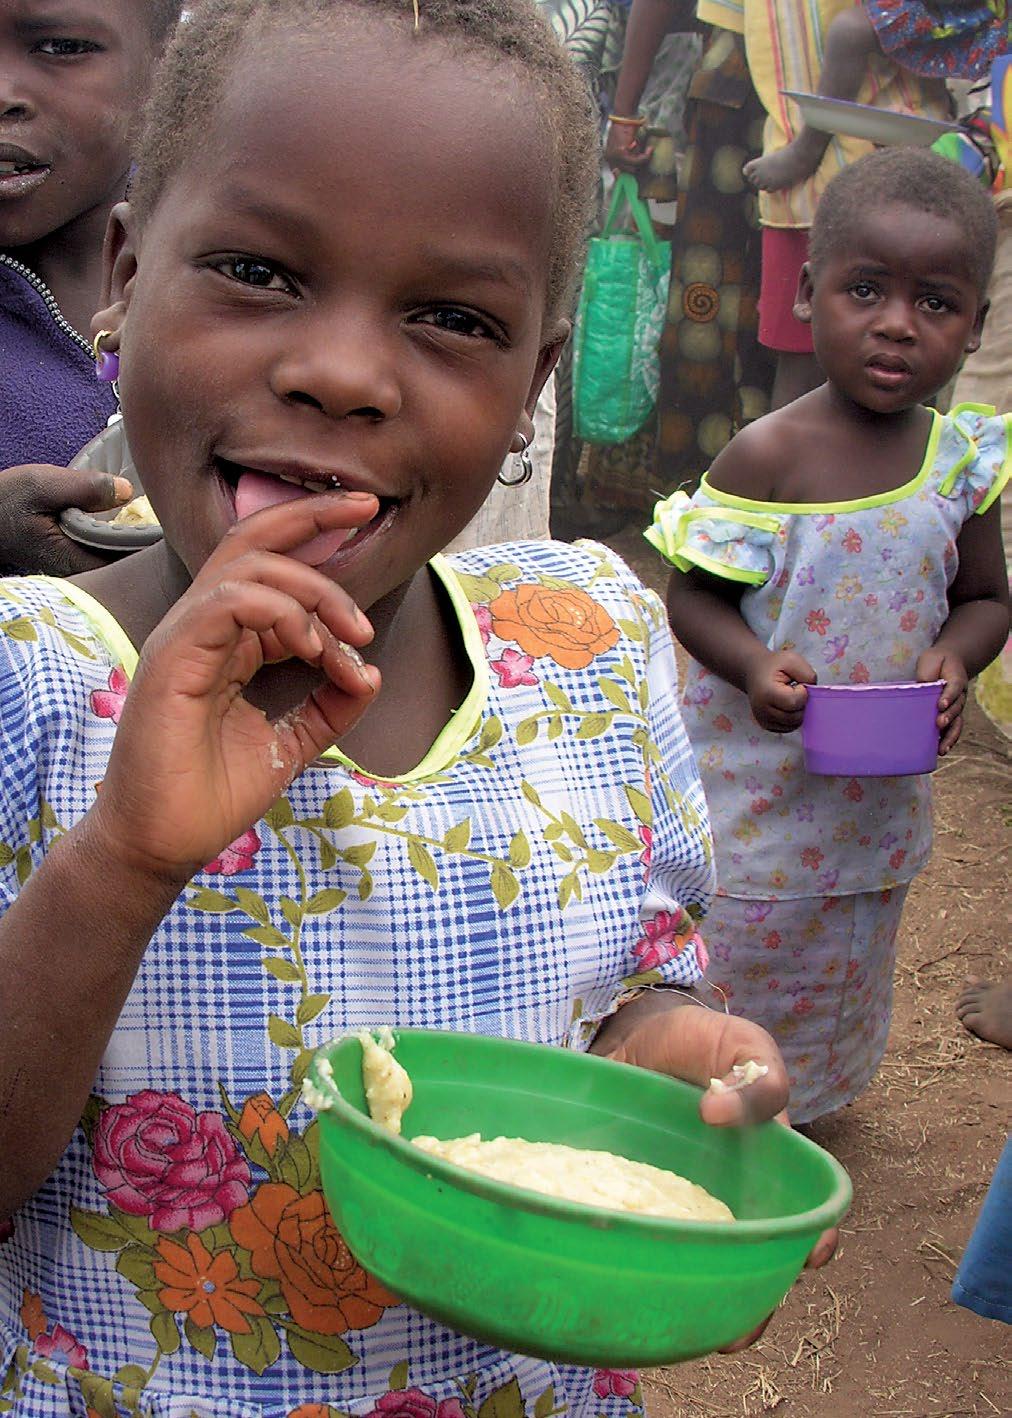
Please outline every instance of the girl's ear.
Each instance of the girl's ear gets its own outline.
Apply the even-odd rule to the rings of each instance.
[[[965,346],[965,354],[973,354],[979,349],[982,339],[982,334],[985,322],[990,306],[990,301],[984,301],[978,311],[969,337]]]
[[[811,322],[812,310],[811,306],[813,291],[813,282],[809,263],[805,262],[801,269],[793,309],[793,313],[796,319],[807,324]]]
[[[561,318],[549,331],[547,341],[541,346],[525,405],[527,416],[532,418],[541,391],[555,367],[571,332],[571,321]]]
[[[92,318],[92,333],[108,332],[112,338],[108,341],[107,348],[118,348],[119,340],[129,304],[137,267],[135,223],[129,202],[123,201],[114,206],[109,217],[103,245],[103,274],[102,307]]]

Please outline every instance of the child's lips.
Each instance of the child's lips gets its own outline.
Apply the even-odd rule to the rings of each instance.
[[[295,476],[293,471],[272,472],[218,458],[219,474],[232,502],[237,520],[241,521],[271,506],[341,488],[344,483],[333,475],[326,477]],[[363,526],[351,528],[337,528],[319,534],[289,554],[294,558],[314,567],[335,562],[343,551],[357,550],[359,544],[387,526],[396,510],[397,503],[387,498],[379,498],[380,508],[377,516]]]
[[[52,169],[45,165],[27,166],[11,160],[5,161],[0,158],[0,199],[12,200],[29,195],[43,185]]]
[[[912,372],[909,365],[903,360],[884,357],[878,357],[868,361],[866,368],[873,381],[880,387],[887,389],[894,389],[904,384],[911,378]]]

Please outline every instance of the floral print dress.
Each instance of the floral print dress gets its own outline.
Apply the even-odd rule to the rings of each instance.
[[[890,1014],[895,942],[906,885],[927,860],[931,844],[930,777],[870,778],[820,777],[805,772],[800,734],[772,734],[758,728],[743,693],[694,660],[687,673],[682,706],[705,788],[716,840],[718,898],[707,922],[711,982],[721,988],[733,1011],[754,1019],[775,1034],[791,1073],[791,1119],[803,1122],[852,1100],[872,1077],[884,1050]],[[812,664],[822,685],[912,681],[919,654],[933,643],[948,614],[947,593],[958,566],[956,542],[964,521],[993,504],[1009,475],[1012,416],[995,417],[989,408],[965,404],[945,416],[935,412],[922,464],[914,479],[888,492],[858,501],[816,505],[755,502],[714,489],[705,479],[692,501],[678,494],[659,505],[648,539],[681,571],[695,566],[745,587],[739,608],[747,624],[770,649],[794,649]]]
[[[357,1265],[331,1221],[321,1191],[315,1123],[299,1092],[313,1048],[349,1029],[386,1023],[473,1031],[583,1049],[627,991],[651,982],[694,983],[706,964],[697,926],[715,885],[705,803],[677,706],[673,649],[660,602],[602,548],[541,543],[503,545],[432,562],[454,606],[474,672],[473,690],[413,773],[379,782],[333,752],[192,880],[152,939],[109,1045],[82,1120],[54,1174],[14,1218],[13,1232],[0,1245],[0,1412],[26,1417],[148,1415],[154,1418],[335,1418],[552,1418],[563,1413],[624,1418],[643,1406],[635,1373],[587,1371],[502,1353],[414,1313]],[[119,627],[97,603],[69,583],[36,578],[0,581],[0,895],[10,903],[56,839],[86,812],[102,779],[136,656]]]

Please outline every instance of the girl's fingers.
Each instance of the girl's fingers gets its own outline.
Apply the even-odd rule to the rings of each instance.
[[[143,675],[165,673],[171,660],[172,682],[168,691],[195,698],[225,687],[224,681],[237,673],[242,688],[270,654],[272,659],[295,657],[315,665],[320,662],[327,644],[316,620],[298,600],[275,588],[252,582],[222,582],[207,594],[177,603],[181,610],[169,626],[165,621],[150,637],[140,661]],[[254,635],[257,644],[243,646]],[[237,656],[241,646],[246,653]]]
[[[232,563],[227,569],[227,579],[270,586],[285,593],[298,602],[339,640],[365,646],[372,638],[372,628],[368,620],[344,588],[310,566],[279,554],[268,552],[250,552],[243,558]]]
[[[255,550],[285,554],[308,542],[321,533],[345,527],[350,531],[364,525],[376,515],[379,507],[378,499],[372,494],[340,490],[298,498],[261,510],[238,522],[232,527],[209,558],[196,579],[203,579],[209,570],[215,575],[237,558]]]
[[[353,651],[342,672],[348,687],[339,687],[335,680],[318,688],[299,706],[274,725],[281,755],[286,767],[288,781],[299,774],[351,729],[368,707],[380,686],[380,673],[373,667],[357,665]]]

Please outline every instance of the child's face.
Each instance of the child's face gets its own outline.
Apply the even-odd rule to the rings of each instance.
[[[974,279],[962,228],[956,221],[932,216],[899,204],[867,213],[851,239],[829,254],[814,278],[806,267],[801,279],[795,313],[812,324],[815,352],[829,382],[861,406],[876,412],[896,412],[929,399],[951,379],[965,354],[978,348],[986,308]]]
[[[353,34],[279,32],[238,59],[199,155],[172,177],[140,234],[128,234],[116,264],[112,289],[122,297],[97,319],[122,324],[120,391],[135,462],[172,546],[192,576],[236,520],[236,484],[246,469],[268,475],[256,481],[257,497],[277,501],[290,489],[282,477],[302,482],[334,479],[380,498],[380,513],[355,542],[317,564],[366,607],[401,584],[463,527],[482,502],[558,351],[566,326],[544,329],[554,165],[519,83],[373,22],[360,21]]]
[[[130,159],[129,138],[154,56],[143,5],[136,0],[0,0],[0,248],[18,248],[38,241],[97,208],[105,211],[121,195]]]

